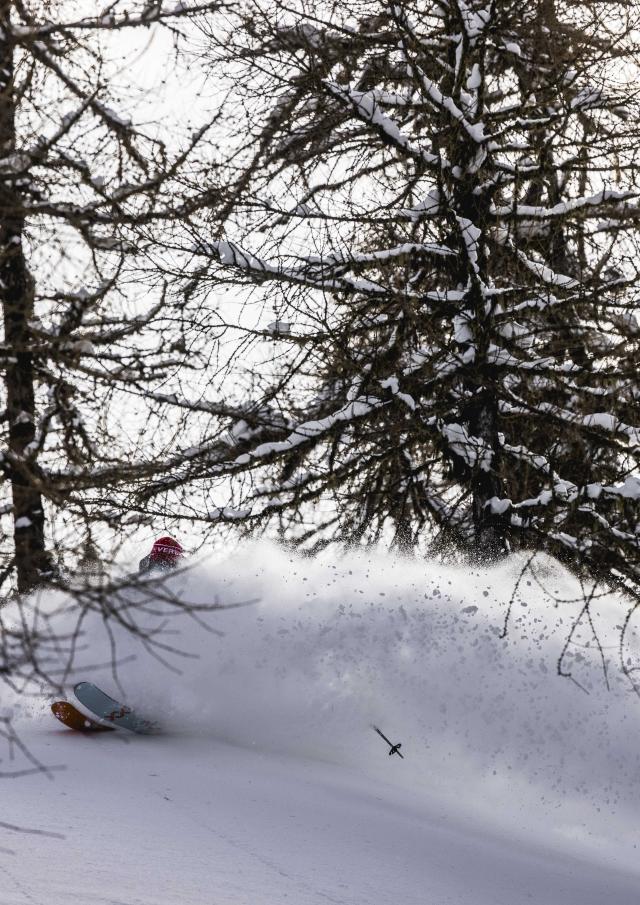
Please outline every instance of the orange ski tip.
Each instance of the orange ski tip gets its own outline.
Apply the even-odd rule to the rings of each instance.
[[[51,710],[55,717],[64,725],[73,730],[84,732],[89,732],[112,731],[112,727],[104,726],[86,716],[70,703],[65,701],[56,701],[51,706]]]

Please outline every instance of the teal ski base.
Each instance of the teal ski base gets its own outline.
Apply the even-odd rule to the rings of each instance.
[[[78,700],[89,710],[97,716],[118,728],[122,728],[138,734],[153,734],[159,732],[159,725],[137,715],[129,706],[120,703],[108,695],[91,682],[80,682],[74,686],[74,692]]]

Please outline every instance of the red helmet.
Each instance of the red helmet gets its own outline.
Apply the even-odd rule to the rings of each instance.
[[[174,566],[177,565],[180,559],[184,554],[184,550],[178,541],[169,536],[163,536],[154,542],[149,558],[151,563]]]

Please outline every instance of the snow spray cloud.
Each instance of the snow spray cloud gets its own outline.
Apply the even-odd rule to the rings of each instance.
[[[535,582],[524,584],[514,603],[508,635],[501,637],[505,614],[522,562],[516,558],[492,569],[474,570],[391,556],[380,551],[350,552],[338,560],[308,559],[264,542],[245,545],[224,563],[204,562],[170,581],[176,591],[195,603],[237,603],[257,598],[258,603],[207,615],[211,632],[186,616],[169,622],[167,641],[193,656],[171,659],[179,675],[146,655],[135,640],[116,632],[119,656],[126,660],[119,673],[127,700],[147,716],[158,717],[169,731],[202,733],[245,746],[337,762],[443,804],[443,809],[501,825],[505,831],[534,832],[540,840],[553,834],[566,845],[597,850],[600,857],[635,859],[633,816],[640,806],[638,738],[640,703],[616,668],[617,640],[624,604],[614,597],[600,599],[593,607],[608,664],[610,691],[604,679],[601,658],[588,631],[576,633],[567,663],[580,685],[556,675],[556,664],[580,604],[557,603]],[[576,581],[549,560],[543,565],[544,583],[558,598],[576,598]],[[96,619],[84,637],[93,663],[110,659],[105,630]],[[391,758],[370,724],[380,726],[394,742],[401,741],[405,759]],[[88,676],[117,697],[123,697],[107,669]]]

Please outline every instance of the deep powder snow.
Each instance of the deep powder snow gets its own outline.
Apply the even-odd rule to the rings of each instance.
[[[117,862],[119,847],[133,845],[147,814],[170,846],[175,844],[175,821],[188,823],[180,838],[197,853],[205,823],[223,847],[231,845],[237,872],[225,873],[215,858],[189,868],[192,886],[182,902],[301,902],[376,902],[400,890],[404,902],[485,904],[525,902],[597,904],[603,889],[617,890],[618,902],[632,902],[640,884],[637,866],[638,738],[640,703],[619,672],[617,642],[626,604],[614,595],[593,601],[593,619],[604,648],[608,682],[587,620],[575,635],[564,665],[576,681],[558,678],[555,665],[579,608],[579,584],[555,564],[541,559],[515,595],[507,637],[501,637],[506,610],[523,561],[516,559],[490,570],[451,567],[374,552],[311,560],[266,543],[253,543],[223,562],[201,562],[171,580],[171,589],[193,603],[254,603],[201,616],[212,631],[184,615],[163,622],[161,603],[145,621],[164,625],[163,641],[189,655],[165,654],[177,673],[146,654],[139,644],[117,632],[120,689],[108,668],[88,676],[83,664],[109,661],[108,635],[99,619],[88,620],[71,682],[89,677],[148,716],[160,717],[167,734],[159,739],[78,738],[52,724],[46,699],[14,704],[18,726],[37,755],[69,768],[48,783],[40,777],[12,781],[1,819],[52,829],[63,789],[69,811],[64,846],[78,844],[77,775],[98,807],[98,815],[83,814],[82,846],[91,838]],[[172,901],[167,880],[137,889],[131,867],[128,882],[113,898],[103,899],[93,886],[77,887],[78,900],[150,903]],[[29,853],[34,883],[55,856],[55,840],[7,835],[6,847]],[[172,810],[158,815],[152,782],[167,783],[167,772],[173,775]],[[117,809],[103,804],[115,774],[129,791]],[[401,745],[406,759],[390,758],[372,723]],[[123,827],[110,843],[99,828],[121,819]],[[385,896],[371,899],[371,870],[379,890],[389,880]],[[15,878],[15,861],[3,853],[5,867]],[[52,610],[60,606],[59,595],[48,602]]]

